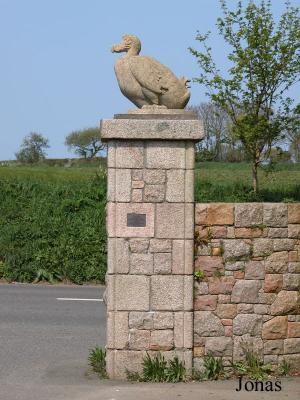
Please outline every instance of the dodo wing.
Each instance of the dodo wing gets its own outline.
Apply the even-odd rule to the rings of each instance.
[[[170,81],[176,78],[170,70],[165,66],[160,63],[156,60],[150,57],[144,56],[139,56],[135,57],[131,57],[129,63],[131,72],[140,85],[145,88],[158,94],[162,94],[168,90],[170,85]]]

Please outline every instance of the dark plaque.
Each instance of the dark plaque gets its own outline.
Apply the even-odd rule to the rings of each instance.
[[[127,226],[130,227],[145,227],[146,225],[146,214],[128,213],[127,216]]]

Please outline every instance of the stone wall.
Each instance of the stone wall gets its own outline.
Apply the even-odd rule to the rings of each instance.
[[[194,367],[201,368],[204,355],[210,352],[216,356],[221,356],[225,365],[229,366],[231,361],[243,359],[242,347],[244,342],[260,354],[264,361],[278,366],[284,359],[290,362],[294,371],[300,371],[300,319],[299,310],[300,298],[299,294],[300,284],[300,204],[268,203],[246,203],[240,204],[218,203],[195,204],[195,272],[200,271],[195,274],[194,293]]]

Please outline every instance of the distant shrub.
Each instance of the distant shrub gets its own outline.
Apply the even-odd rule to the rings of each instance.
[[[104,282],[106,267],[106,241],[105,218],[106,186],[105,176],[98,176],[77,182],[65,180],[54,181],[35,178],[33,173],[31,177],[17,178],[0,178],[0,248],[1,276],[12,281],[30,282],[42,280],[50,281],[59,279],[81,284],[88,281]]]

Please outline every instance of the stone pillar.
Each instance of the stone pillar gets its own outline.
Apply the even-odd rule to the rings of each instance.
[[[202,125],[191,111],[179,110],[163,110],[153,111],[153,107],[148,107],[121,115],[115,115],[114,119],[101,121],[101,132],[102,140],[108,143],[108,166],[107,223],[108,245],[107,298],[107,368],[110,378],[126,378],[126,369],[140,372],[143,358],[147,350],[150,355],[157,351],[162,352],[168,359],[176,354],[184,360],[187,368],[192,368],[193,326],[194,196],[194,143],[203,137]]]

